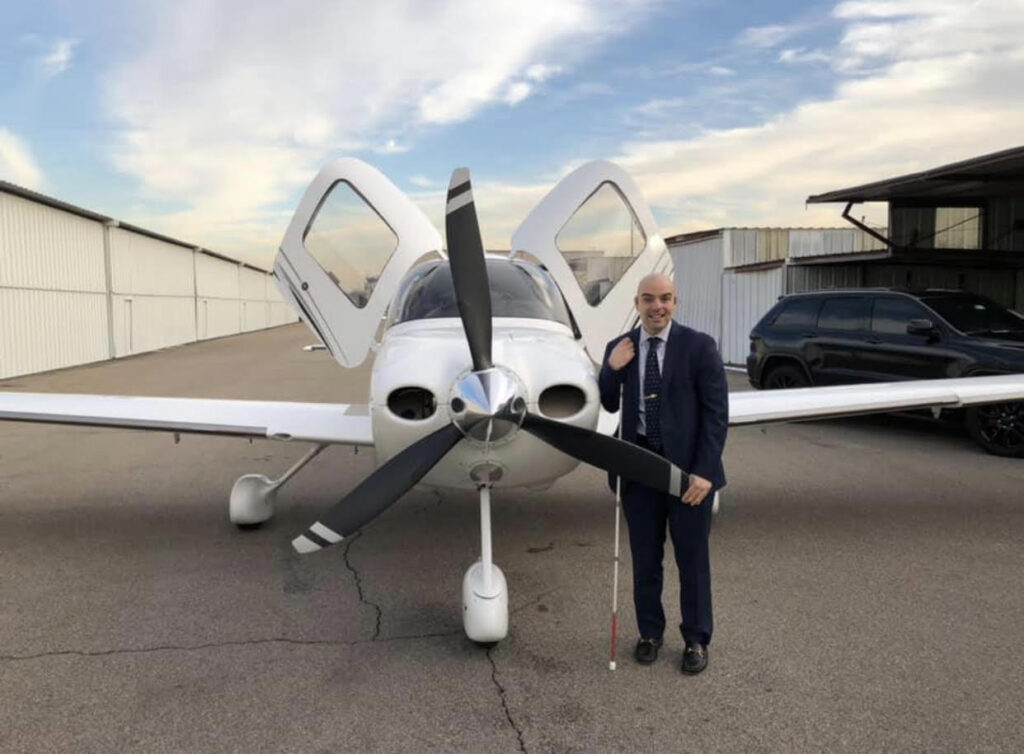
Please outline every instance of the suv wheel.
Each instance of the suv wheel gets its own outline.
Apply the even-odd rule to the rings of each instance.
[[[765,389],[783,389],[805,387],[809,386],[809,382],[801,369],[794,365],[784,364],[771,369],[763,383]]]
[[[1024,402],[1011,402],[968,407],[966,418],[966,424],[971,437],[987,451],[996,455],[1014,457],[1024,457]]]

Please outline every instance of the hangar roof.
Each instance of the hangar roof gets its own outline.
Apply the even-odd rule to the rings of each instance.
[[[203,254],[268,274],[267,270],[249,263],[234,259],[223,254],[128,223],[117,220],[39,193],[4,180],[0,180],[0,192],[5,192],[32,201],[80,216],[104,224],[113,224],[123,229],[191,250],[195,249]]]
[[[808,197],[808,203],[916,200],[931,202],[946,200],[969,200],[1024,193],[1024,147],[1017,147],[920,172]]]

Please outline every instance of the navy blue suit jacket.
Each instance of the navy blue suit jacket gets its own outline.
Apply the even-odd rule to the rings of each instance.
[[[719,489],[726,484],[722,457],[728,426],[728,389],[723,365],[713,338],[673,321],[662,363],[662,398],[660,404],[661,431],[665,457],[686,472],[696,474],[712,482],[714,488]],[[639,403],[640,328],[613,340],[607,345],[599,377],[600,396],[603,407],[610,412],[618,411],[620,384],[623,388],[622,438],[631,442],[636,441]],[[624,336],[632,339],[637,353],[627,366],[616,372],[607,365],[609,353]]]

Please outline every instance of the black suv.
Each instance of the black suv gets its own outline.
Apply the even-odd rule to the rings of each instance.
[[[769,389],[881,381],[972,376],[1024,372],[1024,317],[983,297],[959,291],[937,290],[913,291],[854,289],[783,296],[752,330],[746,371],[754,388]],[[970,435],[989,452],[1024,458],[1024,403],[1005,403],[971,407],[962,412]]]

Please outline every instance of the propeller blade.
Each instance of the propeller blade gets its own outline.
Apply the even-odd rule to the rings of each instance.
[[[453,172],[447,195],[446,229],[449,258],[457,303],[471,353],[474,371],[482,371],[492,367],[492,321],[490,292],[483,247],[474,203],[468,168],[459,168]]]
[[[527,413],[522,424],[522,428],[561,451],[582,461],[630,480],[679,497],[688,485],[688,475],[666,459],[652,452],[625,441],[589,430]]]
[[[390,459],[329,510],[325,517],[311,526],[306,533],[294,539],[291,544],[297,552],[304,554],[322,549],[341,541],[381,514],[431,470],[434,466],[462,437],[460,430],[451,423],[413,443]]]

